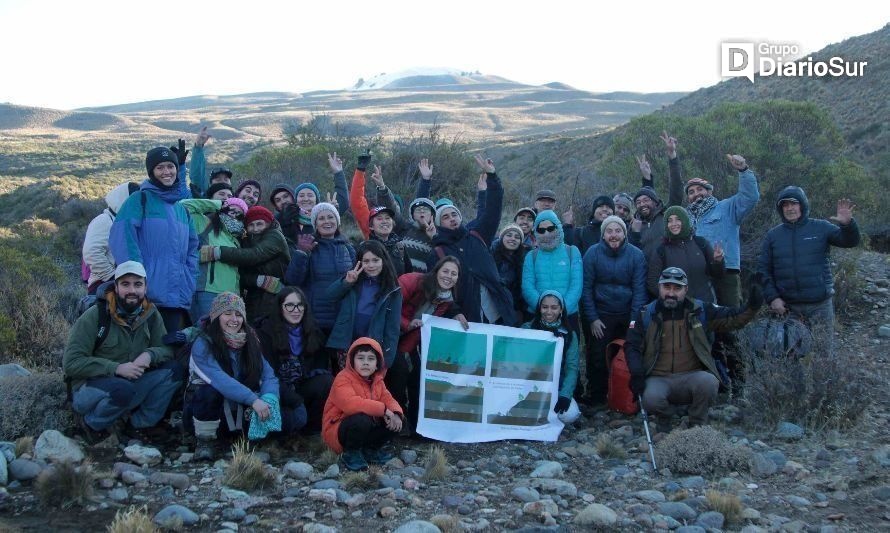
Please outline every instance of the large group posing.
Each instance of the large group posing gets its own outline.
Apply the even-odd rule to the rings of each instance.
[[[348,188],[342,159],[328,155],[334,192],[323,194],[317,183],[279,184],[267,195],[271,209],[261,206],[262,184],[248,179],[233,186],[233,171],[222,167],[205,171],[206,127],[189,151],[181,139],[178,146],[153,148],[146,155],[147,180],[119,185],[106,195],[107,209],[89,224],[83,248],[86,284],[95,301],[73,324],[63,363],[76,418],[88,439],[119,431],[150,438],[166,414],[179,409],[186,434],[194,436],[196,458],[211,459],[218,440],[245,434],[249,439],[319,433],[350,470],[391,459],[386,443],[397,434],[414,435],[418,419],[423,315],[456,319],[465,330],[480,322],[545,330],[565,339],[555,411],[567,424],[577,418],[578,404],[605,404],[608,384],[607,345],[623,338],[633,395],[666,428],[679,405],[688,405],[689,424],[707,424],[709,408],[734,371],[726,359],[732,333],[753,319],[765,302],[775,314],[795,313],[831,341],[833,321],[829,246],[854,247],[860,239],[850,200],[839,200],[834,222],[809,218],[807,197],[799,186],[782,189],[774,205],[782,222],[764,237],[757,270],[743,301],[739,227],[761,198],[756,176],[741,155],[726,155],[738,175],[738,192],[720,200],[707,179],[681,180],[676,138],[662,134],[669,162],[667,204],[660,197],[647,159],[639,157],[643,186],[633,195],[622,192],[596,197],[586,221],[576,224],[571,206],[559,215],[557,194],[545,188],[502,227],[504,188],[492,161],[480,156],[475,218],[470,222],[449,198],[430,198],[434,166],[420,159],[416,197],[406,205],[389,189],[369,152],[359,156]],[[355,244],[341,233],[342,219],[350,212],[364,239]],[[579,384],[581,346],[585,351],[585,380]]]

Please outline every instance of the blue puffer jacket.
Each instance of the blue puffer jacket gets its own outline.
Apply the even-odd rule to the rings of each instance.
[[[725,258],[725,269],[740,269],[740,246],[739,227],[743,219],[756,205],[760,197],[756,175],[749,169],[739,173],[739,185],[737,194],[719,201],[716,206],[701,217],[697,222],[695,230],[696,235],[703,237],[712,244],[720,242],[724,248]]]
[[[582,296],[584,319],[589,322],[597,320],[601,314],[619,315],[628,314],[635,316],[639,309],[646,304],[646,261],[642,251],[626,241],[617,250],[612,250],[605,241],[601,241],[588,250],[583,259],[584,280]]]
[[[829,262],[830,246],[849,248],[857,246],[860,240],[860,232],[855,220],[846,226],[838,226],[825,220],[808,218],[809,204],[804,192],[800,187],[788,186],[780,193],[778,198],[796,198],[801,204],[801,218],[793,223],[785,220],[778,202],[776,206],[783,223],[771,229],[763,240],[757,271],[761,276],[765,301],[769,303],[780,297],[788,303],[815,303],[824,301],[833,294],[833,279]]]
[[[142,183],[139,191],[133,194],[125,201],[112,226],[109,237],[109,247],[118,265],[129,260],[142,262],[147,274],[147,297],[160,308],[190,309],[198,275],[198,238],[187,211],[178,201],[186,197],[187,192],[177,184],[171,190],[163,190],[147,180]]]
[[[394,362],[400,335],[402,297],[400,286],[398,285],[377,300],[369,326],[367,336],[377,340],[384,352],[383,356],[386,363],[386,368],[391,368]],[[339,350],[347,350],[354,341],[353,337],[355,313],[358,302],[361,282],[349,285],[342,276],[327,289],[327,296],[338,304],[339,310],[336,321],[327,342],[327,347]]]
[[[538,247],[526,255],[522,272],[522,293],[529,312],[534,312],[542,293],[547,290],[556,291],[563,295],[568,316],[578,313],[583,284],[583,272],[582,255],[575,246],[564,244],[564,237],[562,225],[556,214],[551,210],[545,210],[538,214],[533,225],[535,231],[543,221],[549,221],[556,225],[559,245],[549,251],[541,246],[542,237],[538,236]]]
[[[326,295],[327,288],[356,265],[356,251],[342,235],[338,234],[331,239],[316,237],[317,246],[310,255],[298,250],[293,253],[285,275],[285,280],[288,285],[298,286],[306,292],[313,313],[319,326],[327,332],[332,328],[337,315],[338,303]]]

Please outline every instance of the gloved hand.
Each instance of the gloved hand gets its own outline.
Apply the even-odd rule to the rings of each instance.
[[[635,399],[642,396],[644,392],[646,385],[646,377],[642,374],[632,374],[629,386],[633,394]]]
[[[750,285],[747,300],[747,306],[749,309],[756,310],[760,309],[764,302],[764,295],[760,283],[755,282]]]
[[[554,413],[560,414],[565,413],[568,409],[571,403],[571,399],[563,396],[559,396],[554,409]]]
[[[178,159],[180,167],[186,163],[187,157],[190,151],[186,149],[186,145],[185,140],[180,138],[178,141],[178,146],[174,146],[170,147],[171,151],[177,154]]]
[[[262,289],[272,294],[278,294],[282,288],[282,284],[277,277],[272,276],[258,275],[257,278],[257,286]]]
[[[356,167],[356,170],[359,170],[363,172],[366,170],[372,158],[370,151],[366,149],[363,153],[359,155],[358,160]]]
[[[300,212],[298,206],[294,204],[288,204],[284,209],[281,214],[281,224],[286,226],[298,223]]]
[[[199,250],[199,261],[202,263],[212,262],[216,259],[215,254],[215,247],[210,245],[202,245]]]
[[[310,254],[313,250],[316,245],[315,240],[313,235],[309,234],[301,234],[298,238],[297,244],[297,248],[305,253]]]
[[[176,331],[165,334],[162,338],[162,342],[166,345],[171,345],[180,346],[184,344],[188,341],[188,338],[184,331]]]

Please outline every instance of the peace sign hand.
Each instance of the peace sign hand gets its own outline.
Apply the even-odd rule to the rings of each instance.
[[[484,158],[482,155],[476,154],[474,157],[477,164],[484,172],[489,173],[494,173],[496,172],[494,164],[492,160]]]
[[[335,207],[339,212],[339,206],[338,202],[336,198],[336,193],[326,193],[326,202],[329,203]]]
[[[637,157],[636,158],[640,170],[642,174],[644,179],[649,179],[651,175],[651,167],[649,163],[646,159],[645,153]]]
[[[343,164],[342,160],[338,157],[336,151],[332,154],[328,154],[328,162],[332,172],[335,173],[341,172],[343,169]]]
[[[383,180],[381,168],[377,165],[374,165],[374,170],[370,177],[370,178],[375,184],[379,189],[383,189],[385,186],[384,180]]]
[[[677,149],[677,139],[671,136],[665,131],[663,131],[661,137],[661,138],[665,143],[669,159],[673,159],[677,157],[676,147]]]
[[[426,235],[431,239],[435,237],[437,233],[437,230],[433,219],[430,219],[424,228]]]
[[[203,126],[195,141],[195,145],[202,148],[211,137],[211,135],[207,131],[207,126]]]
[[[363,266],[360,260],[354,269],[347,271],[345,275],[345,280],[349,285],[353,284],[357,281],[360,274],[363,270]]]

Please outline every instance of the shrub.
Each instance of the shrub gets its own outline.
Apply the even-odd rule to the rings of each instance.
[[[64,433],[70,432],[74,425],[70,410],[65,407],[66,397],[66,388],[60,372],[53,373],[37,373],[27,376],[11,376],[0,378],[0,440],[10,441],[26,435],[38,435],[48,429],[54,429]]]
[[[724,434],[708,426],[702,426],[690,429],[672,432],[654,447],[658,465],[662,468],[668,468],[671,472],[704,475],[746,469],[752,452],[747,447],[732,445]]]
[[[874,396],[883,386],[862,364],[861,360],[850,349],[836,349],[832,355],[825,345],[826,340],[816,334],[810,355],[802,358],[764,357],[752,356],[752,351],[746,347],[747,339],[742,335],[740,341],[746,377],[741,397],[746,422],[758,428],[775,426],[778,422],[789,421],[814,431],[849,428],[857,424],[867,409],[875,400]]]
[[[127,511],[119,510],[116,514],[112,522],[107,528],[107,533],[156,533],[157,531],[148,514],[145,506],[138,508],[131,508]]]
[[[255,455],[249,444],[246,440],[241,440],[233,445],[233,457],[226,470],[223,484],[240,490],[260,490],[276,483],[275,475],[268,471],[260,460]]]
[[[724,517],[727,523],[734,523],[738,521],[741,515],[743,508],[740,498],[736,495],[713,490],[708,490],[705,494],[706,499],[710,508],[714,511],[720,512]]]
[[[443,480],[447,477],[449,469],[448,460],[447,456],[443,447],[436,445],[429,447],[429,454],[426,463],[423,479],[427,481],[439,481]]]
[[[598,455],[603,458],[611,458],[622,459],[626,457],[627,455],[626,451],[618,440],[607,434],[602,434],[596,441],[595,445]]]
[[[91,463],[85,462],[79,467],[67,461],[52,466],[42,471],[35,481],[35,489],[40,500],[44,506],[66,508],[76,505],[82,505],[93,496],[93,482],[94,478]]]

